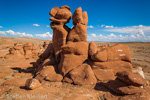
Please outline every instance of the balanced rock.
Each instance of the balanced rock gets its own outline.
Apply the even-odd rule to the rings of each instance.
[[[138,74],[125,71],[120,72],[116,73],[117,78],[119,79],[127,84],[137,86],[144,86],[145,85],[147,81],[140,75]]]
[[[89,85],[96,84],[97,80],[94,74],[92,69],[91,68],[88,64],[83,64],[79,66],[73,69],[73,70],[69,72],[70,76],[74,83],[74,84],[83,85]]]
[[[82,64],[88,57],[88,47],[87,43],[83,42],[74,42],[76,43],[72,43],[66,44],[66,45],[62,47],[62,53],[61,60],[58,67],[60,73],[64,76],[70,71],[76,67]]]

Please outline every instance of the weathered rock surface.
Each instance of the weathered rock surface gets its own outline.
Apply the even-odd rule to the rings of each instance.
[[[115,75],[117,72],[123,71],[127,71],[131,72],[132,70],[132,64],[128,62],[122,61],[117,61],[103,62],[96,62],[89,60],[88,62],[92,67],[94,69],[112,69]]]
[[[27,80],[25,85],[27,89],[31,89],[32,90],[41,86],[41,83],[36,79],[29,79]]]
[[[92,60],[97,61],[105,62],[108,61],[114,61],[119,60],[131,62],[132,60],[132,58],[128,47],[124,45],[120,44],[119,44],[112,46],[102,49],[96,53],[92,56],[91,57]]]
[[[50,15],[54,16],[53,17],[49,19],[52,21],[50,25],[53,30],[53,37],[52,42],[53,40],[53,45],[55,56],[57,62],[61,61],[60,60],[61,46],[65,45],[66,43],[67,36],[70,30],[70,28],[64,24],[67,23],[68,23],[72,15],[70,11],[70,7],[66,6],[63,6],[59,8],[57,7],[53,8],[50,12]]]
[[[145,85],[147,81],[140,75],[138,74],[125,71],[121,72],[116,73],[117,78],[118,78],[122,81],[130,85],[139,86],[144,86]]]
[[[122,44],[118,44],[111,46],[97,45],[93,42],[90,42],[88,46],[87,42],[87,29],[88,17],[86,11],[82,12],[82,8],[78,7],[72,15],[70,11],[70,7],[65,5],[66,6],[56,7],[52,8],[49,13],[52,17],[49,19],[52,21],[50,25],[53,30],[53,38],[51,43],[44,43],[44,47],[45,51],[39,56],[39,58],[34,65],[34,69],[35,73],[34,77],[26,81],[26,88],[33,89],[37,88],[43,84],[43,85],[47,82],[58,82],[62,84],[61,82],[66,82],[72,84],[87,86],[95,86],[95,89],[99,89],[106,93],[102,97],[102,93],[100,96],[94,95],[89,96],[88,94],[81,92],[81,96],[75,94],[70,96],[69,95],[64,97],[66,100],[74,99],[72,100],[81,99],[94,99],[90,97],[95,97],[99,99],[106,100],[104,99],[113,100],[126,100],[131,99],[144,100],[148,100],[150,96],[149,97],[148,82],[144,78],[144,74],[141,68],[133,68],[131,63],[132,59],[131,54],[128,47]],[[36,55],[37,51],[36,52],[37,47],[32,44],[28,43],[23,46],[16,46],[12,48],[11,53],[18,55],[25,55],[26,59],[27,59]],[[71,19],[71,15],[74,25],[72,29],[65,25]],[[98,84],[102,85],[98,87]],[[68,94],[71,92],[69,90]],[[52,85],[47,85],[50,86]]]
[[[113,74],[113,70],[111,69],[102,69],[98,68],[100,69],[93,69],[94,73],[96,77],[99,81],[105,81],[114,80],[116,78],[114,72]]]
[[[65,75],[70,71],[76,67],[82,64],[88,57],[88,47],[87,43],[83,42],[74,42],[76,43],[72,43],[66,44],[66,45],[62,47],[62,53],[63,51],[61,58],[61,60],[58,67],[59,71],[63,76]]]
[[[83,64],[75,68],[71,71],[69,72],[70,76],[74,83],[74,84],[83,85],[89,85],[96,84],[97,80],[91,68],[88,64]]]
[[[89,48],[88,52],[90,56],[94,55],[97,51],[97,44],[96,46],[95,42],[90,42],[89,44]]]
[[[55,70],[54,66],[44,66],[46,67],[42,67],[44,68],[39,72],[35,78],[36,79],[40,80],[42,82],[43,79],[47,80],[51,82],[61,82],[63,78],[61,74],[56,73],[56,68]]]
[[[74,13],[72,18],[73,22],[74,26],[75,25],[70,31],[68,35],[68,41],[77,42],[82,41],[87,42],[87,28],[88,18],[86,10],[85,12],[82,12],[82,8],[80,7],[78,7]]]
[[[128,85],[123,82],[117,79],[114,80],[112,80],[105,84],[104,85],[109,89],[115,93],[118,94],[123,94],[121,90],[119,90],[120,87],[124,87]]]

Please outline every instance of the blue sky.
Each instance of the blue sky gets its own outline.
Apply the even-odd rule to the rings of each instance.
[[[71,11],[73,15],[73,13],[77,7],[82,7],[82,11],[87,11],[89,20],[88,23],[88,40],[91,41],[104,41],[109,42],[130,41],[150,41],[150,5],[150,0],[0,0],[0,36],[4,36],[17,37],[21,36],[26,37],[31,37],[43,39],[51,39],[52,37],[52,29],[50,29],[49,25],[51,21],[49,21],[50,15],[49,17],[49,12],[52,8],[57,6],[59,7],[63,5],[67,5],[71,7]],[[67,25],[71,28],[73,25],[71,20]]]

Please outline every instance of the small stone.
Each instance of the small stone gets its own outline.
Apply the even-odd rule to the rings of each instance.
[[[41,86],[41,83],[36,79],[28,79],[26,82],[25,86],[27,89],[31,89],[32,90]]]

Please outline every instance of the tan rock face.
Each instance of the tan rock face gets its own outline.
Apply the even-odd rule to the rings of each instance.
[[[71,43],[67,44],[64,46],[62,48],[63,54],[62,52],[61,60],[58,67],[60,73],[65,76],[69,71],[70,71],[84,62],[88,57],[88,47],[87,43],[83,42],[74,42],[76,43]]]
[[[146,80],[140,75],[138,74],[125,71],[121,72],[118,72],[116,75],[119,79],[127,84],[137,86],[144,86],[146,84]]]
[[[75,84],[81,85],[85,85],[96,84],[97,80],[90,66],[86,64],[83,64],[75,68],[70,72],[69,73],[71,78]]]

